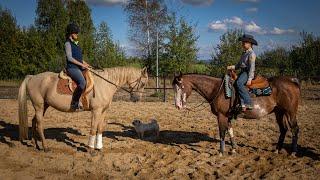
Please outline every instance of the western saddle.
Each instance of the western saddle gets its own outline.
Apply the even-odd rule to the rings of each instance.
[[[260,89],[267,88],[269,85],[269,83],[267,79],[263,77],[258,75],[259,76],[257,76],[251,81],[251,85],[247,86],[248,89]],[[235,71],[233,70],[229,70],[229,74],[233,81],[234,79],[234,82],[237,78],[237,75]]]
[[[66,70],[62,70],[58,75],[59,79],[57,86],[57,91],[59,94],[66,95],[72,95],[77,86],[77,85],[71,78],[67,73]],[[80,100],[83,106],[84,110],[88,110],[90,109],[89,104],[88,94],[93,90],[94,86],[93,76],[89,70],[86,70],[82,72],[84,77],[86,81],[86,85],[85,89],[82,94]]]

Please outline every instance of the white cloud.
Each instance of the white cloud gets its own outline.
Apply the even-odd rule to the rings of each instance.
[[[244,21],[240,18],[236,16],[235,16],[230,19],[228,19],[224,20],[224,22],[233,24],[241,26],[243,25]]]
[[[274,26],[273,30],[270,31],[270,34],[278,35],[285,34],[293,33],[296,32],[292,29],[282,29],[275,27]]]
[[[275,27],[271,30],[267,28],[264,28],[260,26],[255,22],[253,21],[247,22],[241,19],[240,17],[235,16],[231,18],[225,18],[227,19],[214,21],[213,22],[209,24],[209,30],[212,31],[225,31],[228,29],[236,28],[243,29],[245,33],[253,33],[263,35],[268,34],[277,35],[294,33],[295,31],[292,29],[281,29],[277,27]]]
[[[207,6],[205,5],[210,5],[215,1],[213,0],[180,0],[184,3],[189,4],[197,6],[203,6],[201,5]]]
[[[245,25],[244,28],[246,32],[261,34],[265,34],[267,33],[266,30],[265,30],[256,24],[255,22],[251,21],[251,22]]]
[[[102,6],[109,6],[120,5],[124,4],[128,2],[128,0],[83,0],[89,4],[93,5]]]
[[[223,30],[223,31],[227,29],[227,27],[226,23],[220,21],[216,21],[209,24],[209,29],[214,31],[218,31]]]
[[[252,8],[248,8],[247,7],[246,12],[253,13],[257,12],[258,10],[258,8],[254,7]]]

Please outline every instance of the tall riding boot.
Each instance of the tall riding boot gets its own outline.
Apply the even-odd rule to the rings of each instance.
[[[80,106],[79,100],[81,96],[83,90],[81,88],[77,87],[74,91],[71,103],[71,109],[75,111],[82,110],[84,109],[82,108],[84,107]]]

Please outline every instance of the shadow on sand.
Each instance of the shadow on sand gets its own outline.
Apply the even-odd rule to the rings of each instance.
[[[77,151],[86,152],[86,145],[83,143],[77,142],[67,136],[67,133],[71,133],[70,134],[83,136],[78,130],[71,128],[67,127],[69,128],[48,128],[44,130],[45,138],[55,140],[59,142],[62,142],[71,147],[76,149]],[[10,141],[19,141],[19,127],[18,125],[5,122],[5,120],[1,119],[0,120],[0,142],[11,146],[15,145]],[[24,142],[21,143],[29,147],[34,147],[28,143]],[[31,137],[31,127],[29,127],[29,137]],[[7,141],[6,138],[11,140]]]
[[[174,145],[183,144],[190,145],[193,143],[197,143],[202,141],[213,142],[219,142],[219,141],[205,134],[197,132],[179,131],[168,130],[164,130],[159,132],[159,138],[150,137],[150,134],[146,134],[146,137],[140,140],[142,140],[157,143],[170,145]],[[134,139],[139,139],[136,133],[133,128],[134,127],[128,126],[126,126],[120,123],[107,123],[110,125],[116,125],[122,127],[122,131],[108,131],[104,132],[103,136],[119,141],[118,137],[128,137]]]
[[[213,142],[219,142],[219,140],[210,137],[206,134],[195,132],[180,131],[164,130],[165,131],[160,131],[159,138],[146,138],[142,140],[151,142],[176,146],[180,144],[184,144],[192,146],[196,146],[192,143],[197,143],[202,141]],[[50,139],[55,140],[58,142],[62,142],[80,152],[87,152],[86,147],[84,143],[77,142],[67,136],[67,132],[68,133],[79,136],[84,136],[77,130],[69,127],[67,128],[48,128],[44,131],[46,139]],[[0,119],[0,142],[14,148],[12,141],[19,141],[19,132],[18,125],[9,123],[2,119]],[[108,124],[122,127],[122,131],[104,131],[103,136],[119,141],[118,137],[126,137],[134,139],[139,139],[136,134],[132,126],[126,126],[120,123],[108,123]],[[298,146],[298,150],[297,157],[308,157],[314,160],[320,160],[320,154],[316,153],[316,149],[309,147]],[[259,147],[255,147],[244,144],[237,144],[241,147],[246,147],[250,148],[259,149]],[[290,152],[291,144],[287,144],[285,143],[283,147],[288,152]],[[31,137],[31,128],[29,128],[29,137]],[[27,143],[22,143],[27,146],[34,147]]]

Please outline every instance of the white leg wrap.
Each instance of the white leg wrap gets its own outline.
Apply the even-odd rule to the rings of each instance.
[[[229,134],[232,139],[234,136],[233,132],[233,128],[231,128],[227,131],[229,131]]]
[[[95,141],[96,137],[94,134],[93,136],[91,135],[90,134],[89,139],[88,145],[90,148],[94,148]]]
[[[102,135],[103,134],[97,134],[96,138],[96,142],[95,147],[97,149],[102,149],[103,148]]]

